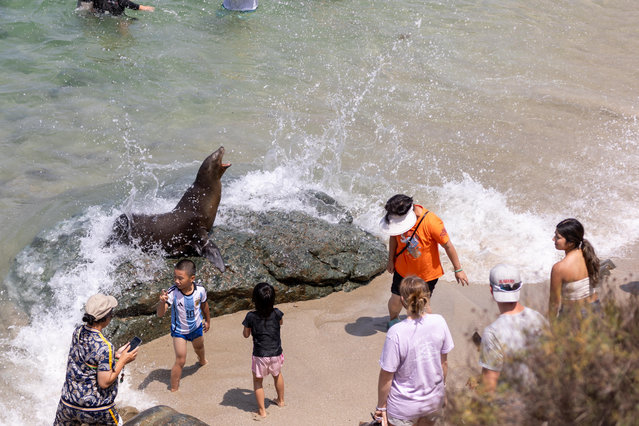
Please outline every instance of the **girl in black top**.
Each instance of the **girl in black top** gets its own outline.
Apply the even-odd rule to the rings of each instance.
[[[279,309],[274,308],[275,292],[274,287],[267,283],[259,283],[254,287],[252,299],[256,310],[248,312],[243,322],[243,336],[247,338],[252,335],[254,344],[252,356],[252,368],[254,389],[258,407],[257,414],[262,417],[266,416],[263,385],[263,377],[272,374],[278,398],[274,402],[280,407],[284,405],[284,383],[281,369],[284,359],[281,345],[280,328],[283,322],[283,314]]]

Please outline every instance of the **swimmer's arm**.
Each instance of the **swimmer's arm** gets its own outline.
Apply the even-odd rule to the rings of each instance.
[[[390,236],[389,239],[389,254],[388,258],[387,271],[390,273],[394,273],[395,269],[394,265],[397,247],[397,240],[395,236]]]
[[[251,329],[247,327],[244,327],[243,330],[243,337],[248,338],[251,334]]]
[[[561,274],[561,265],[557,262],[553,267],[551,271],[550,286],[549,302],[548,311],[548,318],[551,319],[556,318],[558,314],[559,308],[561,304],[561,290],[563,281]]]
[[[154,7],[150,6],[148,6],[140,5],[129,0],[120,0],[119,2],[120,6],[128,8],[135,10],[150,11],[154,11]]]

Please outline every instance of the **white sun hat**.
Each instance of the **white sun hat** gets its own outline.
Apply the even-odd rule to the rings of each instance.
[[[386,220],[384,215],[380,221],[380,227],[382,232],[387,235],[392,236],[400,235],[410,230],[415,225],[417,218],[412,207],[412,205],[407,213],[403,215],[392,214],[388,215],[388,223]]]

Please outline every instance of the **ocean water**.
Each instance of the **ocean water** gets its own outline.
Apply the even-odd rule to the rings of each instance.
[[[0,410],[0,424],[51,424],[62,384],[71,330],[80,321],[83,304],[91,293],[114,290],[110,275],[122,259],[135,259],[142,277],[160,266],[158,259],[127,248],[103,249],[113,219],[123,211],[161,212],[172,208],[194,175],[201,161],[222,144],[227,150],[225,160],[233,163],[225,183],[218,224],[233,220],[224,209],[241,206],[252,210],[299,209],[318,214],[302,200],[307,190],[323,190],[351,209],[356,224],[376,234],[385,199],[402,191],[443,218],[471,282],[486,282],[489,268],[499,261],[519,266],[526,282],[543,283],[558,256],[551,241],[555,223],[566,217],[579,217],[601,257],[627,255],[628,247],[639,241],[639,128],[638,115],[639,11],[634,0],[394,1],[262,1],[256,13],[225,12],[217,0],[151,0],[155,13],[127,12],[136,19],[101,18],[75,11],[73,1],[0,0],[0,251],[0,370],[3,388]],[[119,396],[142,409],[154,402],[125,380]],[[66,248],[54,257],[43,257],[32,242],[34,238]]]

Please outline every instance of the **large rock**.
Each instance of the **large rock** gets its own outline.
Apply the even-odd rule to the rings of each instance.
[[[207,424],[192,416],[180,413],[170,407],[163,405],[155,406],[143,411],[124,423],[127,426],[163,426],[167,425],[182,426],[207,426]]]
[[[347,291],[367,283],[385,269],[387,254],[382,241],[352,224],[352,215],[326,194],[308,192],[303,201],[320,215],[339,219],[340,223],[332,223],[297,211],[289,212],[273,211],[260,213],[244,210],[222,209],[218,215],[226,225],[215,227],[211,238],[219,247],[227,265],[227,271],[222,274],[203,258],[193,258],[198,268],[197,276],[208,291],[208,301],[212,315],[216,316],[250,308],[252,289],[258,282],[265,281],[276,287],[276,303],[281,303],[323,297],[335,291]],[[90,214],[66,220],[52,230],[44,231],[16,257],[6,281],[9,299],[20,302],[15,306],[28,317],[50,307],[48,301],[62,297],[67,302],[75,287],[83,284],[75,277],[95,274],[91,270],[96,263],[108,276],[104,277],[105,291],[116,296],[119,302],[115,318],[106,333],[118,347],[136,334],[148,342],[169,332],[170,314],[158,319],[155,313],[160,291],[173,285],[173,268],[178,259],[163,259],[161,255],[139,254],[134,250],[123,248],[122,253],[110,253],[111,260],[122,264],[104,266],[100,261],[100,249],[90,242]]]
[[[270,283],[276,288],[276,303],[280,303],[318,298],[340,290],[348,291],[369,282],[372,278],[383,272],[388,254],[381,240],[348,223],[333,224],[298,212],[279,212],[249,213],[233,212],[234,222],[241,224],[241,228],[216,227],[212,237],[220,249],[227,265],[227,271],[222,274],[203,258],[193,258],[198,268],[197,276],[207,290],[212,317],[251,308],[251,297],[253,286],[262,281]],[[124,286],[122,293],[118,297],[117,319],[110,324],[109,331],[116,341],[123,342],[137,335],[148,341],[169,332],[169,314],[160,319],[155,314],[158,297],[162,289],[172,286],[173,267],[178,259],[167,259],[165,268],[149,282],[136,282]],[[134,275],[131,264],[124,264],[119,269],[116,281],[125,283],[126,279]]]

